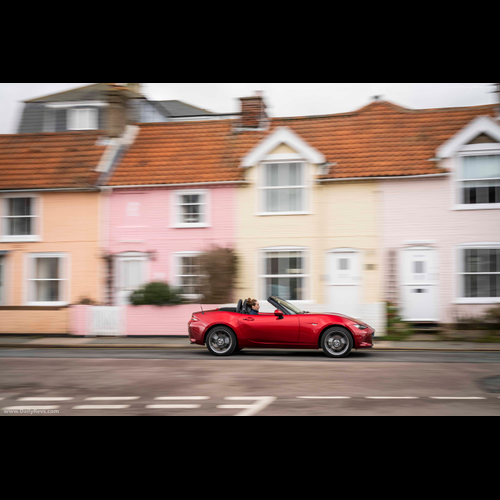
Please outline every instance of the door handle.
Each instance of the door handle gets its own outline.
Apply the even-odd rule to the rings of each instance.
[[[252,318],[243,318],[243,320],[248,321],[254,321],[254,319]]]

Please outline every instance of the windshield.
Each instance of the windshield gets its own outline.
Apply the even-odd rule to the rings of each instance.
[[[270,299],[272,299],[282,306],[285,310],[292,314],[302,314],[305,312],[300,309],[292,304],[280,298],[275,296],[271,296]]]

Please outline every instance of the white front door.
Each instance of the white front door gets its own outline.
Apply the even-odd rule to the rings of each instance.
[[[350,251],[336,251],[328,253],[327,262],[328,275],[327,290],[327,298],[329,311],[344,314],[352,317],[357,318],[361,315],[361,257],[359,251],[354,250]]]
[[[439,321],[438,300],[438,285],[437,250],[429,247],[414,247],[401,250],[401,274],[400,272],[402,299],[402,319],[409,321]]]
[[[147,283],[147,258],[142,256],[120,256],[116,258],[115,275],[115,291],[116,289],[115,302],[116,305],[126,305],[130,304],[129,299],[131,293]]]

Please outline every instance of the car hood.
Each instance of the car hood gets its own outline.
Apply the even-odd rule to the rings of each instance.
[[[345,318],[360,324],[368,326],[365,322],[356,318],[351,317],[344,314],[332,312],[322,312],[320,313],[313,313],[311,314],[316,314],[327,315],[331,316],[331,315]]]

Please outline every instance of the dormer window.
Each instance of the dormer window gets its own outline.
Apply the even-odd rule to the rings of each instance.
[[[98,130],[98,109],[90,108],[74,108],[72,109],[68,109],[68,130]]]
[[[296,162],[288,163],[266,163],[262,164],[263,181],[261,186],[262,194],[262,213],[267,214],[283,214],[304,213],[306,210],[306,173],[305,164],[301,162]]]
[[[500,155],[485,154],[476,156],[462,156],[460,181],[461,186],[461,203],[466,205],[487,204],[500,204]]]

